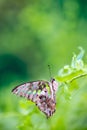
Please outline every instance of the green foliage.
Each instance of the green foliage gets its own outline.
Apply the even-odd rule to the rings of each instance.
[[[79,48],[81,52],[76,56],[76,54],[73,55],[71,65],[65,65],[60,71],[59,69],[58,76],[56,77],[59,81],[67,83],[68,82],[69,83],[78,78],[83,76],[87,75],[87,67],[84,63],[82,59],[84,55],[84,51],[80,46]]]
[[[75,88],[79,88],[76,86],[78,86],[76,82],[77,79],[82,77],[87,76],[87,67],[85,63],[84,64],[82,57],[83,59],[84,54],[84,50],[80,47],[79,46],[80,51],[78,55],[74,54],[72,58],[71,64],[70,65],[66,65],[61,69],[59,70],[58,75],[57,77],[56,75],[56,79],[60,82],[63,87],[65,95],[66,100],[67,99],[71,99],[71,90],[74,90]],[[70,87],[73,86],[74,86],[73,89]],[[72,83],[73,81],[74,83],[75,84]]]

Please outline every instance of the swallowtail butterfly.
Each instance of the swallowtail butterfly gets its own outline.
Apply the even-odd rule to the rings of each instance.
[[[56,109],[56,92],[58,88],[58,83],[54,80],[56,79],[51,79],[51,81],[50,82],[42,80],[30,82],[25,83],[15,87],[12,91],[14,94],[21,96],[19,97],[24,97],[29,100],[30,100],[36,104],[36,105],[47,117],[48,119],[51,115],[52,116]]]

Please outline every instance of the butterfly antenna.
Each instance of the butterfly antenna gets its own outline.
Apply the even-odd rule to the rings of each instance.
[[[51,69],[50,65],[48,65],[49,72],[50,80],[52,78]]]

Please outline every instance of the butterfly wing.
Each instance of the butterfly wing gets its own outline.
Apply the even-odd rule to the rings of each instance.
[[[43,89],[44,91],[47,86],[49,87],[49,82],[45,81],[35,81],[33,82],[28,82],[20,85],[16,87],[12,90],[13,93],[19,96],[24,97],[32,101],[33,101],[33,100],[34,96],[33,98],[34,95],[39,96],[42,92],[43,94]]]
[[[51,99],[52,95],[52,87],[50,82],[44,81],[40,80],[42,81],[37,81],[25,83],[16,87],[12,90],[13,93],[22,97],[24,97],[28,99],[29,100],[33,101],[43,113],[45,113],[46,116],[49,117],[55,112],[55,99],[54,101],[52,97]]]

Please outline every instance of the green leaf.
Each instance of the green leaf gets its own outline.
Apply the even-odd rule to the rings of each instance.
[[[85,65],[84,64],[83,60],[82,59],[84,55],[84,50],[80,47],[79,46],[80,52],[78,55],[74,54],[72,58],[71,65],[66,65],[61,69],[59,70],[58,75],[57,77],[56,75],[56,79],[61,82],[67,82],[67,83],[71,82],[76,79],[87,75],[87,66]]]
[[[71,82],[73,80],[83,76],[87,75],[87,73],[81,70],[78,71],[74,70],[73,70],[71,74],[67,75],[69,74],[62,76],[56,76],[56,79],[61,82]]]

